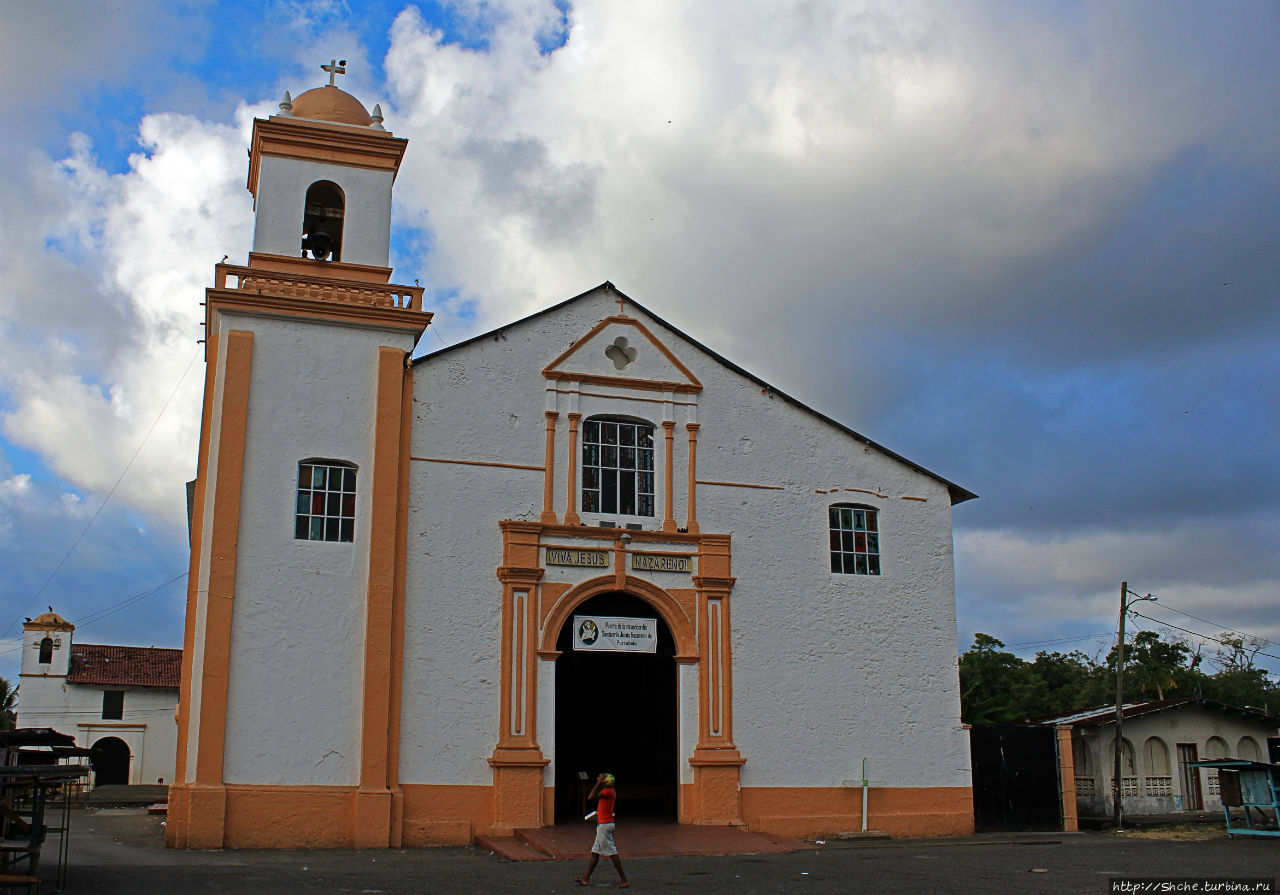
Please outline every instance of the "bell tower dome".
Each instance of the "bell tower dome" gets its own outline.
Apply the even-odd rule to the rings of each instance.
[[[295,100],[285,93],[278,114],[254,121],[247,186],[255,201],[255,228],[249,266],[296,270],[315,267],[312,263],[298,267],[298,260],[342,267],[342,271],[324,273],[386,282],[390,274],[388,267],[392,188],[408,142],[384,130],[379,105],[370,113],[358,99],[334,85],[334,76],[345,72],[345,63],[322,66],[330,75],[330,84],[306,91]]]

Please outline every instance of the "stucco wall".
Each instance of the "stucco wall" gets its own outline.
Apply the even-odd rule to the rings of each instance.
[[[224,778],[227,783],[299,785],[351,785],[357,777],[368,548],[375,374],[379,346],[390,344],[408,351],[410,338],[372,329],[225,314],[221,329],[253,329],[254,336],[233,615]],[[294,515],[299,461],[311,458],[339,460],[357,465],[357,511],[354,543],[295,540]]]
[[[413,453],[416,457],[542,466],[545,440],[544,409],[556,408],[555,511],[563,518],[568,484],[568,413],[614,413],[645,418],[659,427],[665,413],[675,422],[674,518],[685,525],[688,442],[686,422],[699,422],[698,479],[764,485],[770,489],[700,485],[696,493],[701,531],[732,534],[734,587],[731,595],[735,739],[745,759],[742,786],[835,786],[858,775],[863,756],[880,786],[968,786],[968,752],[959,717],[950,504],[945,486],[761,389],[628,305],[625,311],[644,322],[705,387],[696,398],[649,392],[650,403],[611,400],[607,386],[592,385],[593,396],[547,395],[541,369],[618,308],[614,297],[600,293],[416,365]],[[416,461],[411,469],[401,778],[404,782],[489,784],[493,775],[485,760],[496,743],[499,693],[500,519],[537,519],[543,506],[541,472]],[[884,572],[879,577],[832,575],[827,550],[827,506],[848,500],[880,510]],[[675,368],[651,345],[632,337],[638,355],[626,375],[670,379]],[[696,730],[696,701],[681,699],[681,766],[691,750],[688,731]],[[665,514],[661,474],[655,489],[658,506],[645,528],[657,528]],[[545,753],[554,719],[543,709],[538,721]],[[589,578],[589,569],[556,569],[557,581]],[[662,587],[690,587],[658,572],[650,575]],[[881,496],[856,492],[814,493],[831,488],[859,488]],[[597,358],[600,374],[615,369]],[[660,468],[663,432],[657,429]]]
[[[309,186],[318,181],[332,181],[344,191],[345,200],[341,262],[384,267],[388,265],[388,253],[393,172],[270,156],[261,159],[253,244],[253,252],[299,257],[305,198]]]

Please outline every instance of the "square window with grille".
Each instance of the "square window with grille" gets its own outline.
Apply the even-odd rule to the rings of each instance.
[[[654,428],[646,424],[602,419],[589,419],[584,422],[582,432],[582,463],[581,504],[584,512],[640,516],[654,516]]]
[[[295,539],[346,542],[352,542],[354,537],[356,486],[356,468],[332,463],[306,461],[299,464],[295,525]]]
[[[831,571],[838,574],[875,575],[881,574],[877,510],[865,507],[836,505],[829,507],[829,539]]]

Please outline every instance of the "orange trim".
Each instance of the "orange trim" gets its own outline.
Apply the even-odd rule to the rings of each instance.
[[[742,815],[751,830],[804,839],[832,838],[843,832],[860,830],[861,824],[861,787],[744,787],[741,791]],[[925,837],[970,835],[973,831],[973,797],[971,787],[873,787],[869,790],[868,809],[869,829],[886,832],[895,837]]]
[[[233,330],[226,332],[225,350],[219,353],[219,340],[213,340],[215,364],[206,376],[221,382],[220,396],[215,388],[216,408],[209,402],[210,438],[214,416],[219,420],[217,468],[205,470],[213,489],[212,529],[209,537],[207,582],[196,582],[197,594],[204,583],[204,649],[200,669],[193,665],[187,679],[184,735],[189,749],[190,735],[195,733],[195,768],[183,766],[186,782],[175,785],[178,809],[173,821],[174,830],[165,832],[173,844],[196,848],[218,848],[224,845],[226,796],[222,781],[225,746],[230,650],[241,497],[253,350],[253,332]],[[192,568],[199,569],[205,548],[202,540],[193,543]],[[200,700],[199,717],[190,714],[198,674]]]
[[[702,389],[701,384],[690,384],[671,381],[616,377],[606,375],[575,372],[561,372],[544,370],[543,374],[547,379],[575,381],[600,386],[607,386],[625,389],[640,389],[648,391],[660,391],[686,394],[699,393]],[[626,395],[608,395],[603,397],[626,400]]]
[[[224,263],[215,264],[214,291],[313,300],[329,304],[336,303],[421,314],[424,287],[387,283],[381,275],[390,273],[390,268],[296,259],[301,262],[299,269],[283,263],[294,260],[281,256],[255,253],[251,258],[260,262],[257,266],[247,267]],[[264,263],[259,259],[282,259],[279,264]],[[289,267],[284,272],[276,267]]]
[[[777,486],[730,482],[702,480],[697,480],[695,484],[703,485],[733,487],[768,490],[786,490],[784,486]]]
[[[660,404],[671,404],[675,406],[696,406],[696,401],[685,401],[669,400],[665,398],[655,398],[617,393],[591,392],[578,389],[555,388],[551,390],[556,394],[575,395],[603,398],[607,399]]]
[[[690,609],[668,592],[645,580],[627,576],[622,586],[628,592],[645,599],[663,619],[672,633],[678,657],[698,655],[698,642],[690,615]],[[551,609],[542,627],[539,651],[549,653],[556,651],[556,641],[560,630],[576,609],[591,597],[619,589],[616,578],[613,574],[594,578],[576,585],[563,594]]]
[[[1055,727],[1059,759],[1060,801],[1062,808],[1063,832],[1079,832],[1078,811],[1075,783],[1074,755],[1072,739],[1072,729],[1069,724]]]
[[[688,368],[637,319],[625,316],[613,315],[602,320],[585,335],[573,343],[569,348],[556,358],[542,371],[544,376],[551,379],[570,379],[588,383],[684,393],[700,392],[703,386]],[[554,369],[601,331],[613,324],[634,327],[688,379],[684,383],[587,374],[576,374]]]
[[[254,337],[253,332],[233,330],[227,333],[220,407],[220,423],[217,469],[212,471],[214,478],[214,507],[209,560],[203,663],[201,674],[201,700],[195,781],[204,784],[222,784],[232,619],[238,546],[238,533]]]
[[[569,412],[569,449],[566,509],[563,522],[567,526],[577,526],[582,521],[576,510],[578,487],[578,476],[579,424],[581,417],[581,413],[575,412]]]
[[[665,512],[662,528],[664,532],[676,531],[677,527],[674,517],[674,438],[675,422],[669,420],[662,423],[665,445],[665,482],[664,486]]]
[[[267,270],[286,274],[292,277],[318,277],[346,282],[361,282],[379,284],[389,284],[393,268],[336,261],[318,261],[306,258],[265,253],[251,252],[248,257],[248,268],[252,270]],[[417,290],[417,296],[421,295],[420,287],[401,287],[412,293]]]
[[[470,844],[474,835],[491,827],[493,787],[487,786],[404,784],[404,847],[415,847]]]
[[[910,500],[915,501],[926,502],[929,498],[914,496],[902,496],[902,500]]]
[[[555,524],[559,521],[554,510],[554,472],[555,440],[557,419],[559,415],[557,411],[546,411],[546,433],[544,481],[544,504],[541,516],[541,522],[548,524]]]
[[[214,397],[214,386],[217,378],[218,334],[214,332],[206,349],[209,354],[204,387],[197,471],[195,480],[190,539],[190,553],[179,701],[176,718],[178,727],[175,783],[186,782],[188,735],[190,715],[193,664],[195,649],[195,626],[197,618],[201,546],[203,535],[205,494],[208,472],[209,444]],[[166,828],[167,836],[172,840],[173,833]]]
[[[212,325],[215,312],[228,310],[257,315],[359,324],[413,334],[416,340],[424,332],[432,316],[430,312],[388,307],[365,306],[339,301],[328,301],[302,297],[270,295],[238,290],[216,291],[210,288],[206,293],[206,333],[215,331]]]
[[[499,462],[467,460],[413,456],[408,459],[415,461],[487,467],[535,471],[545,471],[544,467],[538,466],[504,463]]]
[[[697,533],[699,529],[696,519],[696,472],[697,438],[700,425],[696,423],[685,423],[689,438],[688,445],[688,519],[686,528],[691,533]]]
[[[247,188],[256,199],[262,155],[311,161],[332,162],[342,165],[383,170],[397,173],[408,142],[387,132],[364,128],[345,127],[341,125],[273,116],[269,120],[254,119],[252,133]]]
[[[400,437],[396,524],[395,571],[393,590],[391,632],[391,666],[389,702],[388,749],[388,785],[392,794],[392,809],[390,839],[392,847],[399,847],[403,841],[403,794],[399,782],[399,767],[402,708],[405,609],[407,566],[407,538],[410,495],[410,466],[409,457],[412,439],[413,407],[413,373],[409,364],[403,364],[400,418]]]
[[[396,528],[400,462],[398,454],[403,413],[404,351],[384,346],[378,350],[373,441],[373,467],[369,529],[369,574],[367,586],[361,735],[360,786],[356,806],[359,818],[356,847],[385,847],[390,845],[391,816],[388,731],[391,725],[390,679],[393,672],[392,639],[395,591]]]

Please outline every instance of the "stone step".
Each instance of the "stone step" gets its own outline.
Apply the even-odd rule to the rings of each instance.
[[[543,861],[553,859],[549,855],[539,851],[527,842],[514,836],[505,837],[475,836],[475,846],[487,850],[508,861]]]

